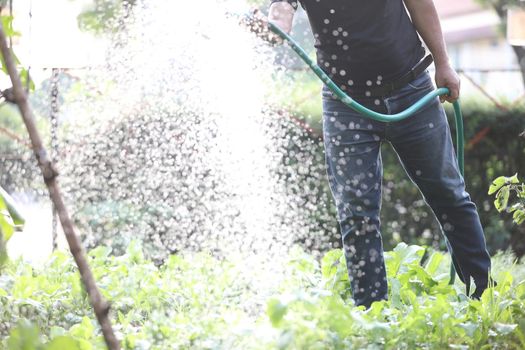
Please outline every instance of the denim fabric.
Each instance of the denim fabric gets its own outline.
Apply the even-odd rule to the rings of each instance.
[[[385,123],[367,119],[337,100],[325,86],[323,92],[323,129],[327,170],[330,187],[336,204],[349,276],[355,304],[369,306],[374,301],[387,299],[388,286],[386,277],[380,226],[382,167],[380,148],[382,142],[387,141],[391,143],[410,179],[416,184],[441,225],[442,231],[447,238],[456,270],[461,280],[469,286],[472,276],[479,292],[486,288],[491,264],[476,207],[465,190],[464,180],[459,171],[448,123],[442,106],[437,98],[413,116],[402,121]],[[435,88],[430,77],[426,71],[409,84],[388,96],[378,98],[363,96],[353,96],[360,104],[382,113],[395,114],[405,109]]]

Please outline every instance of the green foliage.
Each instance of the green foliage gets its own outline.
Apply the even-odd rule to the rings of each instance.
[[[381,349],[503,348],[516,349],[525,347],[525,281],[525,266],[515,263],[513,256],[501,254],[492,259],[498,286],[485,292],[480,301],[471,301],[462,292],[462,286],[448,286],[449,256],[442,253],[417,246],[402,244],[386,254],[387,274],[390,287],[389,301],[374,303],[369,310],[354,306],[349,291],[349,284],[342,250],[334,250],[327,253],[320,264],[309,255],[297,248],[291,252],[280,282],[273,287],[255,288],[258,273],[253,273],[253,265],[245,270],[237,259],[217,260],[204,253],[173,256],[160,268],[145,259],[140,245],[132,243],[124,256],[114,257],[109,248],[101,247],[89,252],[90,262],[103,294],[112,302],[111,318],[124,349]],[[20,261],[12,262],[0,279],[0,348],[12,350],[27,349],[99,349],[104,347],[100,332],[70,255],[57,251],[44,265],[36,267]]]
[[[91,31],[98,34],[111,33],[123,29],[124,24],[122,20],[128,15],[131,8],[136,4],[137,0],[93,0],[89,7],[78,16],[78,20],[79,26],[82,30]]]
[[[23,86],[29,86],[30,90],[34,90],[34,82],[30,79],[28,70],[22,66],[20,61],[13,50],[11,48],[11,53],[14,59],[15,63],[18,67],[20,76]],[[12,38],[20,36],[19,32],[13,29],[13,16],[2,15],[0,18],[1,24],[7,38]],[[0,55],[1,70],[4,74],[8,75],[7,68],[2,55]]]
[[[493,181],[488,192],[489,195],[495,194],[496,198],[494,202],[494,205],[498,212],[502,212],[513,213],[513,221],[520,226],[525,220],[525,186],[518,178],[517,173],[511,177],[500,176]],[[513,196],[514,202],[512,205],[508,203],[512,193],[516,194]]]
[[[0,268],[3,266],[7,258],[6,244],[16,230],[22,230],[25,221],[17,209],[14,202],[8,194],[0,187]]]

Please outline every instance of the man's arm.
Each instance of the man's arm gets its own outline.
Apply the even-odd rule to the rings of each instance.
[[[280,28],[285,32],[289,34],[291,30],[293,21],[293,17],[295,12],[295,8],[289,3],[285,1],[276,2],[272,3],[269,10],[268,21],[269,21],[276,25]]]
[[[460,88],[460,78],[450,64],[448,55],[445,44],[439,19],[433,0],[403,0],[409,12],[416,29],[431,52],[434,59],[436,70],[435,80],[438,87],[447,87],[450,91],[450,95],[440,97],[441,101],[453,102],[458,99]]]
[[[271,22],[276,25],[284,31],[289,34],[292,28],[293,18],[297,4],[294,0],[287,0],[292,2],[294,5],[285,1],[274,2],[270,5],[268,18],[262,12],[257,9],[254,10],[251,18],[244,23],[246,25],[261,38],[273,44],[282,44],[282,39],[276,34],[270,31],[268,27],[268,22]]]

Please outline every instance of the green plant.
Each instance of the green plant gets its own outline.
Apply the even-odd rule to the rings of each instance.
[[[495,194],[495,199],[494,204],[499,213],[504,212],[513,213],[513,221],[520,226],[525,220],[525,185],[518,179],[518,175],[516,174],[510,177],[500,176],[493,181],[489,189],[488,194],[491,195]]]
[[[5,262],[7,258],[6,244],[16,230],[22,230],[25,221],[20,213],[16,208],[14,202],[8,194],[0,186],[0,269]]]
[[[103,293],[112,303],[111,317],[124,349],[395,349],[492,348],[517,349],[525,347],[525,265],[517,263],[510,253],[501,253],[493,258],[494,276],[498,281],[498,286],[485,292],[480,301],[472,301],[465,296],[461,285],[448,286],[449,255],[416,245],[400,244],[392,251],[386,253],[387,276],[390,287],[389,301],[374,303],[369,311],[353,305],[342,250],[329,251],[320,262],[299,248],[293,249],[283,265],[275,266],[270,276],[265,264],[245,266],[240,256],[233,255],[221,261],[205,253],[188,253],[171,256],[161,268],[145,258],[141,246],[134,241],[122,257],[111,256],[111,248],[99,247],[89,253],[90,261]],[[92,349],[104,348],[100,331],[93,316],[71,257],[57,250],[46,263],[33,266],[21,261],[10,262],[0,281],[0,348],[9,350]]]
[[[90,31],[98,34],[111,33],[123,29],[125,22],[125,18],[129,15],[132,8],[138,2],[135,0],[93,0],[77,18],[79,26],[82,30]]]

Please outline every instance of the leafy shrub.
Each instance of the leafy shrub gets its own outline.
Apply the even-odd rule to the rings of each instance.
[[[511,177],[500,176],[494,180],[489,189],[488,195],[495,194],[496,198],[494,204],[499,213],[505,211],[509,213],[513,213],[513,221],[520,226],[525,220],[525,188],[524,184],[519,182],[517,174]],[[512,192],[515,193],[514,199],[515,203],[511,205],[509,201]]]
[[[119,257],[111,256],[109,248],[100,247],[89,252],[90,262],[103,294],[112,302],[111,318],[124,349],[336,349],[389,348],[393,349],[492,348],[516,349],[525,347],[525,298],[524,265],[516,264],[513,255],[501,254],[494,258],[494,273],[499,286],[485,292],[480,300],[468,300],[461,285],[448,286],[449,257],[443,253],[417,246],[401,244],[385,255],[390,287],[389,301],[377,302],[367,311],[353,305],[341,250],[329,251],[320,262],[300,249],[292,249],[286,266],[279,267],[281,273],[272,276],[280,282],[273,285],[269,279],[262,279],[266,286],[257,284],[265,267],[251,266],[244,268],[235,258],[219,260],[203,253],[171,256],[162,267],[157,267],[144,258],[141,247],[134,243],[129,246],[125,255]],[[26,349],[89,349],[103,348],[102,338],[70,255],[56,251],[43,266],[35,267],[21,261],[12,262],[0,280],[0,347],[11,350]]]

